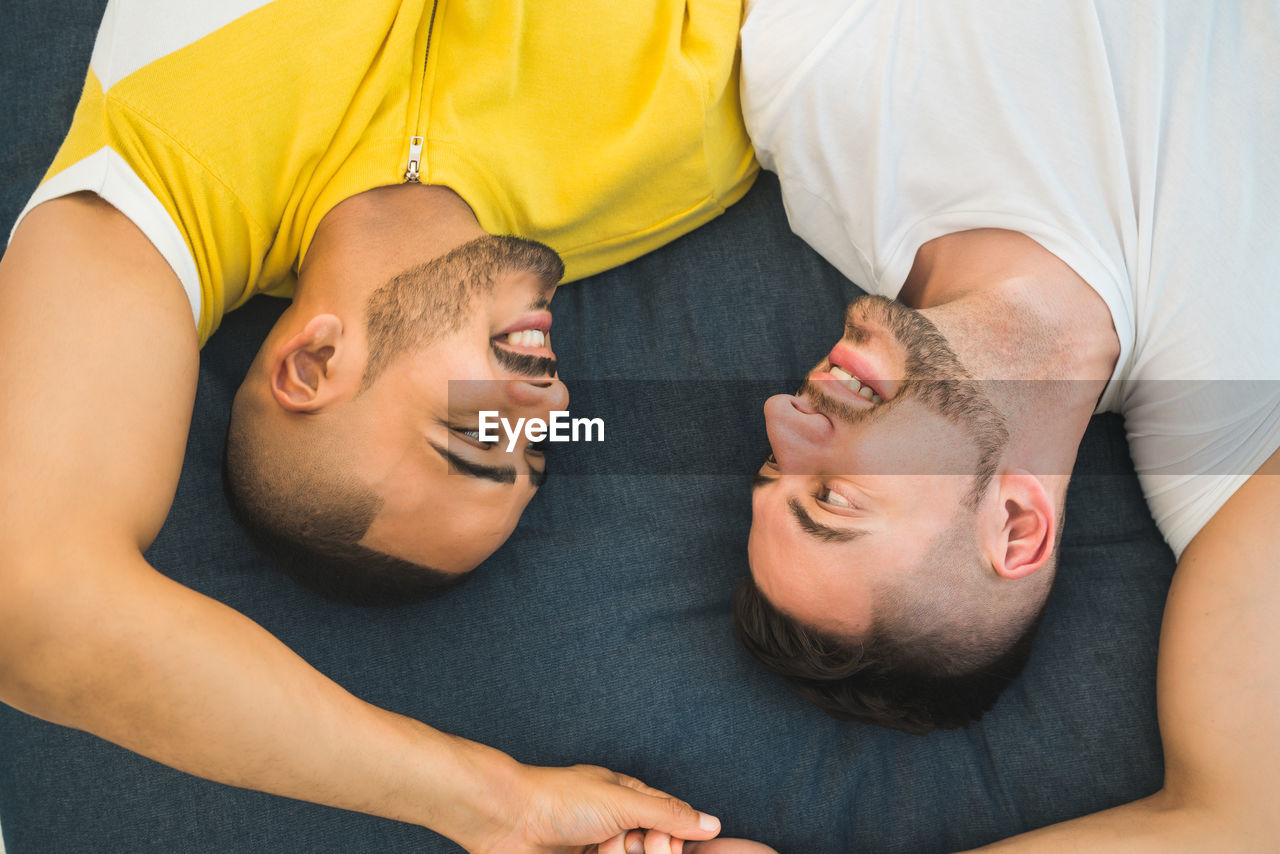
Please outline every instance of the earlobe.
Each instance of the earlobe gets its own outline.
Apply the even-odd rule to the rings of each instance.
[[[998,493],[1001,527],[992,545],[989,556],[995,572],[1002,577],[1010,580],[1027,577],[1043,567],[1052,555],[1056,542],[1056,514],[1053,501],[1043,482],[1029,472],[1018,471],[1001,474]]]
[[[345,384],[332,374],[342,346],[343,327],[339,318],[330,314],[313,317],[301,331],[290,339],[274,354],[270,368],[271,391],[276,403],[289,412],[315,412],[325,406],[341,393]]]

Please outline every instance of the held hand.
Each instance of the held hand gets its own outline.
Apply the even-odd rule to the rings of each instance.
[[[598,854],[621,846],[628,829],[649,828],[684,839],[706,840],[716,835],[720,825],[716,818],[699,813],[687,804],[633,778],[598,767],[581,765],[565,768],[521,766],[520,797],[510,803],[510,817],[499,832],[469,850],[477,854]]]
[[[599,846],[597,854],[779,854],[772,848],[760,843],[742,839],[718,838],[707,841],[686,841],[659,831],[647,831],[634,830],[618,836]]]

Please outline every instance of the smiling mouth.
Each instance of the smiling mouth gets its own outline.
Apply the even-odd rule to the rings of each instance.
[[[554,377],[557,363],[554,352],[550,348],[549,334],[536,330],[525,330],[495,336],[491,339],[490,346],[495,356],[505,368],[524,376]]]
[[[544,310],[525,316],[492,337],[491,341],[495,349],[501,349],[523,355],[547,358],[554,358],[550,342],[550,329],[552,320],[550,312]]]
[[[855,394],[874,405],[880,404],[884,402],[883,398],[879,395],[871,385],[862,381],[856,376],[837,365],[832,365],[829,372],[835,381]]]
[[[548,346],[549,335],[540,329],[526,329],[509,333],[504,336],[498,336],[496,340],[514,347],[534,349],[540,349]]]
[[[877,368],[877,361],[881,359],[881,355],[865,352],[848,344],[843,338],[832,349],[826,358],[809,375],[808,380],[814,383],[815,390],[824,390],[836,400],[841,400],[860,408],[871,408],[892,399],[900,389],[901,383],[884,378],[884,368]],[[880,378],[867,380],[868,376]]]
[[[807,390],[810,396],[818,395],[827,399],[830,403],[842,406],[849,412],[860,411],[868,411],[886,402],[874,385],[862,380],[846,368],[832,363],[828,360],[829,367],[824,370],[820,365],[806,379],[798,394],[804,395]]]

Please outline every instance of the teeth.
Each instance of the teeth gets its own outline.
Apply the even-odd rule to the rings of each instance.
[[[832,365],[829,372],[839,381],[848,388],[874,404],[882,403],[883,399],[868,386],[862,384],[858,378],[839,366]]]
[[[507,342],[512,345],[539,348],[545,345],[546,336],[542,331],[533,329],[509,333],[507,337]]]

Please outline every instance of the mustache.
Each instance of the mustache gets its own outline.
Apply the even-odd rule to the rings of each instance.
[[[490,346],[493,353],[500,365],[509,371],[518,375],[536,378],[550,378],[555,376],[557,368],[557,360],[553,357],[546,357],[514,352],[508,350],[491,341]]]
[[[894,398],[869,409],[853,407],[827,394],[822,388],[821,383],[813,382],[806,376],[795,395],[806,398],[817,412],[833,420],[838,420],[850,425],[858,425],[889,410],[890,406],[906,396],[906,386]]]

